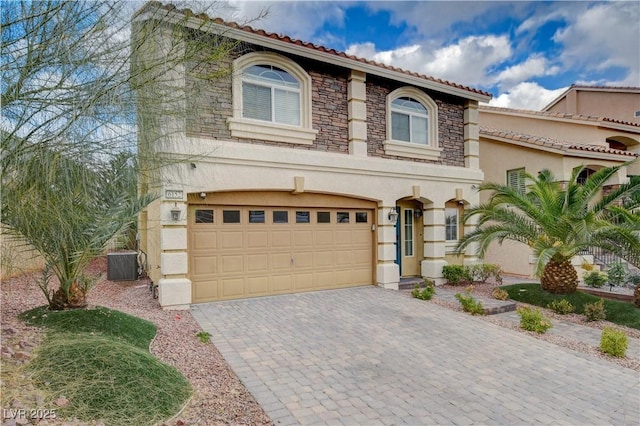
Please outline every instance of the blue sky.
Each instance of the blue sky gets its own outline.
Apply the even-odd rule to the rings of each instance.
[[[374,1],[370,2],[340,1],[246,1],[227,0],[228,7],[214,8],[207,13],[270,31],[283,34],[405,69],[485,90],[493,94],[492,105],[515,108],[540,109],[573,84],[640,87],[640,1],[595,2],[585,1],[530,1]],[[255,19],[263,10],[269,11],[265,18]]]

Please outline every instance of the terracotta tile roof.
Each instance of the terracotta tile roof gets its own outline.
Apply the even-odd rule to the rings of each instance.
[[[583,121],[598,122],[606,122],[638,127],[640,127],[640,124],[606,117],[592,116],[558,112],[538,111],[519,109],[515,109],[482,105],[478,108],[481,110],[501,112],[509,112],[526,115],[546,117],[566,119]]]
[[[570,150],[584,151],[618,155],[633,157],[638,157],[639,154],[628,151],[613,149],[604,146],[585,144],[578,144],[545,137],[530,135],[518,132],[508,130],[489,128],[484,126],[480,126],[480,135],[488,137],[495,137],[510,140],[517,142],[522,142],[535,146],[552,148],[561,150],[566,152]]]
[[[597,90],[624,91],[640,91],[640,87],[628,86],[606,86],[588,85],[572,84],[569,89],[589,90],[590,89]]]
[[[161,2],[151,1],[146,3],[143,7],[136,12],[136,16],[148,11],[153,11],[159,8],[172,12],[176,12],[188,17],[193,17],[205,21],[210,21],[216,24],[272,39],[324,53],[366,64],[399,73],[415,77],[483,96],[492,97],[491,93],[452,82],[421,74],[362,58],[353,55],[349,55],[344,52],[300,40],[294,39],[286,35],[277,34],[254,28],[244,25],[240,25],[234,22],[227,22],[220,18],[211,18],[206,13],[196,14],[189,9],[179,9],[171,4],[162,4]]]

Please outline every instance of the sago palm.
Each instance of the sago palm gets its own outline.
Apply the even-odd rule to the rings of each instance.
[[[637,258],[640,253],[640,217],[634,212],[640,205],[640,181],[636,178],[603,194],[602,187],[625,165],[601,169],[594,173],[583,183],[578,183],[577,178],[583,168],[574,169],[569,182],[561,182],[555,179],[551,172],[545,169],[536,177],[526,174],[529,183],[525,194],[508,185],[493,183],[481,184],[480,191],[492,191],[490,200],[467,211],[465,219],[477,218],[477,227],[461,239],[457,247],[459,254],[472,243],[477,243],[478,253],[482,258],[492,242],[515,241],[529,246],[537,259],[536,271],[541,280],[541,286],[546,291],[565,294],[574,292],[578,285],[578,276],[570,260],[582,251],[591,247],[598,247],[624,258]]]

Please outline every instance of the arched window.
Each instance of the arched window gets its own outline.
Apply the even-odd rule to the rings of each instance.
[[[576,182],[581,185],[585,184],[588,179],[591,175],[595,173],[595,171],[591,169],[587,168],[584,168],[578,175],[576,179]]]
[[[299,126],[301,121],[300,100],[300,83],[290,74],[286,71],[272,65],[261,65],[248,66],[242,73],[242,117],[247,118]]]
[[[392,138],[394,140],[427,145],[428,141],[428,130],[429,120],[428,111],[426,107],[418,101],[409,97],[400,97],[393,100],[391,104]]]
[[[233,117],[227,120],[231,134],[234,137],[300,144],[312,144],[318,131],[312,129],[311,108],[311,79],[304,69],[288,58],[271,52],[253,52],[238,58],[234,62],[233,87]]]
[[[387,139],[384,143],[386,154],[433,160],[438,160],[441,150],[438,145],[437,113],[437,104],[424,92],[414,87],[403,87],[390,93],[387,98]]]

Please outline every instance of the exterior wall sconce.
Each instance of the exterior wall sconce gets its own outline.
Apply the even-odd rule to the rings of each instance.
[[[421,218],[423,214],[423,213],[421,209],[416,209],[414,212],[414,217],[417,219]]]
[[[179,207],[177,206],[177,202],[176,202],[170,212],[171,212],[171,218],[172,222],[178,222],[180,219],[181,211]]]
[[[395,225],[397,222],[399,215],[395,207],[392,207],[389,212],[388,214],[388,218],[391,223],[391,224]]]

